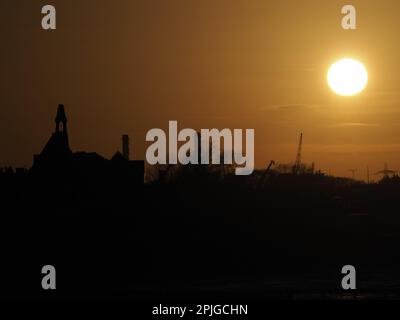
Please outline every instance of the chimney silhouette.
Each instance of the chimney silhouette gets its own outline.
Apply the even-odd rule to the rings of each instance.
[[[122,137],[122,153],[124,157],[126,160],[130,160],[129,149],[129,136],[126,134],[125,133]]]

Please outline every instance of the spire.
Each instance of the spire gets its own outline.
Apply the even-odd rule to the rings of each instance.
[[[65,112],[63,103],[58,105],[57,114],[55,119],[56,125],[56,133],[60,132],[64,132],[67,133],[67,118]]]

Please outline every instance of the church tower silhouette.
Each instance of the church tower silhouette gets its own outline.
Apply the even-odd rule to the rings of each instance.
[[[59,179],[61,175],[65,181],[69,179],[70,183],[74,184],[81,180],[90,181],[98,187],[100,182],[104,184],[110,183],[115,187],[118,183],[122,186],[142,185],[144,181],[144,160],[129,160],[129,136],[123,135],[123,149],[124,155],[118,152],[109,160],[94,152],[73,152],[70,148],[67,127],[67,118],[64,105],[59,103],[55,119],[55,129],[47,143],[39,154],[34,155],[33,164],[31,171],[38,173],[43,173],[46,177]]]
[[[56,116],[55,121],[56,126],[55,131],[51,136],[47,143],[39,155],[34,155],[34,160],[33,169],[43,169],[47,167],[50,168],[55,166],[59,166],[60,164],[70,160],[73,154],[70,148],[67,130],[67,119],[64,107],[61,103],[58,107]]]
[[[65,112],[63,103],[58,105],[57,114],[55,119],[56,125],[56,133],[60,132],[64,132],[67,133],[67,118]]]

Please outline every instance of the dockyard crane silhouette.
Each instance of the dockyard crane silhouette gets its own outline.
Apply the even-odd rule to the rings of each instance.
[[[300,136],[299,144],[298,146],[296,158],[293,168],[293,172],[294,174],[298,174],[300,172],[301,166],[301,159],[302,147],[303,133],[301,133]]]

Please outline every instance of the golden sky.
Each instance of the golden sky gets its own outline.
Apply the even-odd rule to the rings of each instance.
[[[365,178],[367,165],[374,172],[382,168],[385,161],[394,169],[400,169],[400,57],[399,52],[400,2],[396,0],[325,1],[317,0],[148,0],[144,1],[122,0],[109,1],[87,0],[51,1],[57,10],[57,31],[41,30],[41,8],[47,1],[3,0],[0,4],[0,33],[3,43],[0,53],[0,151],[0,165],[31,166],[33,154],[40,152],[54,128],[54,118],[58,103],[64,103],[69,121],[70,144],[73,150],[95,151],[108,158],[120,147],[120,135],[127,132],[133,141],[134,158],[144,158],[146,131],[156,127],[167,128],[168,120],[178,120],[179,128],[255,128],[255,166],[262,167],[272,159],[278,162],[294,161],[299,133],[304,132],[303,159],[308,162],[315,161],[316,167],[336,175],[351,176],[349,168],[359,168],[358,178]],[[358,59],[364,63],[369,73],[369,85],[360,95],[352,97],[340,97],[331,92],[326,83],[326,73],[330,64],[345,56]],[[341,6],[351,3],[357,10],[357,31],[341,29]]]

